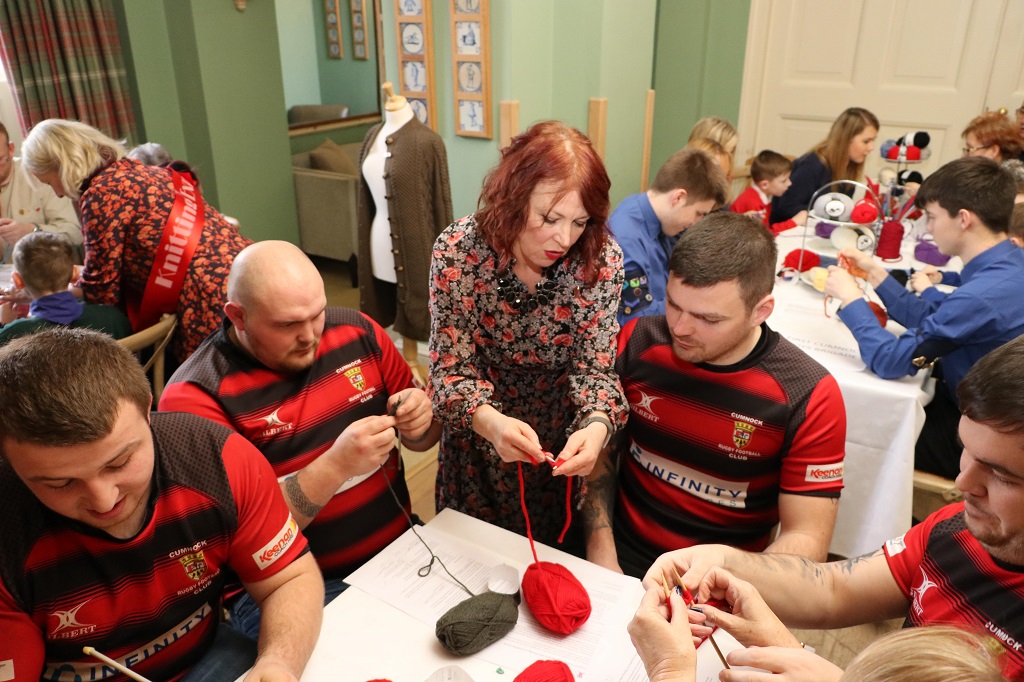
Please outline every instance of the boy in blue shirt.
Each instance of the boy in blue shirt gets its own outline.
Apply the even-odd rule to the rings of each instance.
[[[696,149],[684,148],[671,156],[660,168],[648,192],[632,195],[623,200],[608,219],[608,225],[624,254],[625,279],[617,316],[620,326],[638,316],[664,314],[669,259],[678,234],[708,213],[725,203],[729,187],[724,172],[711,155]]]
[[[14,247],[13,255],[14,269],[13,278],[16,288],[26,290],[32,299],[29,309],[29,317],[18,319],[12,303],[4,303],[0,308],[0,345],[4,345],[17,337],[59,325],[75,328],[81,327],[99,330],[117,339],[133,333],[128,319],[119,309],[106,305],[84,304],[67,288],[74,275],[73,247],[62,235],[36,230],[21,238]]]
[[[873,372],[886,379],[916,374],[919,369],[934,365],[938,381],[933,401],[925,408],[926,420],[915,451],[915,468],[950,478],[958,476],[961,450],[956,439],[960,412],[955,390],[969,369],[985,354],[1024,333],[1024,298],[1019,294],[1024,277],[1024,251],[1008,239],[1007,232],[1017,187],[1012,175],[992,160],[982,157],[965,157],[946,164],[924,181],[914,203],[926,213],[928,227],[941,253],[962,258],[961,284],[952,294],[938,300],[925,300],[904,289],[871,255],[845,248],[842,253],[867,273],[867,279],[885,305],[890,317],[908,329],[897,337],[880,326],[851,274],[832,265],[826,284],[826,293],[842,301],[839,315],[858,341],[862,359]]]

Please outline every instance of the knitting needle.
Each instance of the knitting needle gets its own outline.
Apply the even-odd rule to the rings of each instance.
[[[671,591],[668,585],[667,579],[664,573],[662,575],[663,590],[664,589],[667,608],[668,608],[669,618],[670,620],[672,617],[672,608],[670,596],[671,595]]]
[[[692,604],[697,603],[685,585],[674,565],[672,569],[678,585],[682,588],[684,599],[688,607]],[[715,641],[712,634],[708,634],[708,638],[716,652],[725,669],[730,669],[730,667],[716,642]]]
[[[683,597],[685,602],[688,607],[697,602],[685,585],[674,565],[672,569],[677,583],[681,588],[683,592]]]
[[[558,468],[559,464],[552,454],[543,450],[543,454],[546,461],[554,467],[552,468]]]
[[[713,635],[709,634],[708,638],[716,652],[725,669],[731,669],[730,665],[727,662],[725,657],[717,644],[713,638]]]
[[[109,665],[137,682],[151,682],[150,680],[135,672],[118,662],[99,652],[90,646],[84,646],[82,650],[85,654],[96,658]]]
[[[396,401],[391,406],[387,412],[387,416],[392,417],[396,417],[397,411],[404,399],[404,396],[402,396]],[[397,425],[393,427],[395,434],[395,438],[401,440],[401,434],[398,429]]]

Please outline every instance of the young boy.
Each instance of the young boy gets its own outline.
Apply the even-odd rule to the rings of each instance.
[[[754,159],[751,166],[751,185],[730,205],[730,210],[737,213],[756,214],[775,235],[798,225],[802,225],[806,222],[807,210],[801,211],[789,220],[773,224],[770,220],[771,204],[772,198],[783,195],[791,184],[790,177],[792,162],[784,156],[771,150],[763,150]]]
[[[717,162],[706,152],[692,148],[684,148],[671,156],[659,170],[650,188],[645,192],[626,197],[608,218],[608,227],[623,250],[625,277],[617,318],[621,326],[638,316],[664,314],[669,258],[678,235],[708,213],[727,202],[728,186],[725,174]]]
[[[27,291],[32,299],[29,309],[29,317],[18,320],[12,304],[5,303],[0,308],[0,345],[4,345],[15,338],[54,326],[80,327],[94,329],[119,339],[132,334],[132,329],[127,318],[119,309],[105,305],[83,304],[67,289],[74,275],[73,246],[61,235],[37,230],[25,236],[16,243],[13,252],[14,273],[13,278],[16,287]]]
[[[879,324],[849,271],[831,266],[824,292],[842,302],[838,315],[857,340],[864,363],[881,378],[900,378],[937,363],[935,396],[925,409],[925,421],[915,451],[915,468],[954,479],[959,472],[962,447],[956,438],[960,418],[956,388],[968,371],[983,355],[1024,334],[1024,299],[1020,295],[1020,282],[1024,281],[1024,252],[1009,241],[1007,234],[1016,186],[1010,173],[986,157],[964,157],[945,164],[925,180],[915,198],[915,205],[925,211],[928,228],[942,254],[960,257],[964,264],[958,289],[936,302],[907,292],[872,255],[847,248],[841,252],[868,274],[865,278],[885,305],[889,316],[908,330],[896,337]]]

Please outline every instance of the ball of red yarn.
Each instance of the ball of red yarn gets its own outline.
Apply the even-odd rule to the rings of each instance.
[[[514,682],[573,682],[574,676],[568,665],[561,661],[553,660],[538,660],[529,666],[514,678]]]
[[[547,629],[560,634],[570,634],[583,625],[591,615],[591,604],[588,593],[575,576],[562,565],[549,562],[535,562],[526,569],[522,582],[523,599],[538,622]]]
[[[785,256],[782,267],[795,269],[799,267],[801,272],[806,271],[813,267],[820,266],[820,258],[818,254],[805,249],[794,249]],[[802,264],[800,263],[801,252],[803,252],[803,259]]]
[[[899,260],[901,256],[900,250],[904,232],[904,228],[900,221],[894,220],[888,220],[883,223],[879,237],[875,254],[884,260],[891,261]]]

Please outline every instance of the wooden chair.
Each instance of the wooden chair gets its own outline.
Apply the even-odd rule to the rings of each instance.
[[[913,491],[912,512],[913,518],[919,521],[924,519],[929,515],[942,507],[963,499],[962,493],[957,489],[954,481],[931,473],[915,470],[913,476]]]
[[[154,404],[158,402],[164,386],[165,349],[176,327],[176,316],[172,314],[164,314],[156,324],[119,340],[119,343],[131,351],[136,353],[151,347],[152,353],[148,360],[143,364],[143,369],[148,373],[152,367],[152,376]]]

